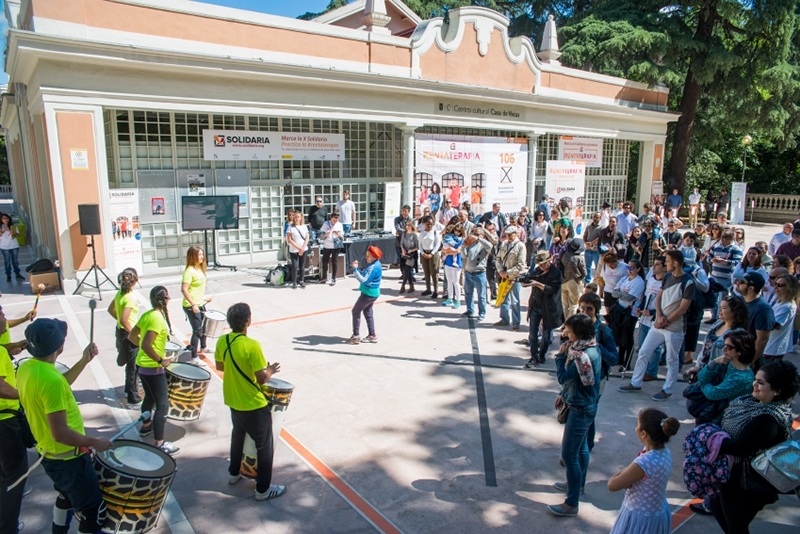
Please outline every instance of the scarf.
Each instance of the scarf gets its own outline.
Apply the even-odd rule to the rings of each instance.
[[[593,338],[589,340],[579,340],[571,344],[567,352],[566,366],[575,360],[581,382],[585,386],[593,386],[595,382],[595,375],[590,357],[586,354],[585,349],[598,346],[596,340]]]
[[[746,425],[756,417],[766,414],[772,416],[785,431],[789,435],[791,430],[792,412],[791,404],[787,401],[779,401],[768,403],[761,403],[749,394],[747,394],[731,401],[724,413],[721,425],[722,429],[730,434],[731,438],[735,440],[741,436]]]

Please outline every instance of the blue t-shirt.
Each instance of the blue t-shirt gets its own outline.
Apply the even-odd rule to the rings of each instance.
[[[774,330],[775,322],[774,312],[771,307],[760,297],[748,303],[747,302],[749,321],[749,325],[748,330],[755,338],[757,330],[768,331]]]
[[[462,258],[460,253],[455,255],[446,255],[444,263],[445,266],[455,267],[462,268]],[[443,242],[448,245],[454,249],[458,249],[463,243],[463,239],[459,239],[458,237],[451,233],[444,236]]]

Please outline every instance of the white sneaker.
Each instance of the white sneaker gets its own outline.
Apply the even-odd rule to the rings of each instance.
[[[242,477],[241,474],[231,475],[229,473],[228,484],[233,485],[237,483]]]
[[[266,492],[261,493],[256,490],[255,493],[255,500],[260,501],[276,498],[282,496],[286,491],[286,486],[282,485],[271,484],[269,488]]]

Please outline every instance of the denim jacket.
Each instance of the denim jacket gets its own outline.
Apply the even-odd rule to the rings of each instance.
[[[594,373],[594,384],[591,386],[584,386],[580,379],[577,366],[572,364],[565,366],[567,354],[561,353],[556,355],[557,375],[558,382],[562,385],[562,390],[561,395],[564,402],[570,405],[585,407],[596,405],[599,395],[600,384],[602,379],[601,372],[601,361],[600,350],[596,345],[585,349],[586,354],[588,355],[592,363],[592,369]]]

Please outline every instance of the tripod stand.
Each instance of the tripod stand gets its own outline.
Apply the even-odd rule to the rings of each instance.
[[[84,285],[98,290],[98,297],[100,301],[102,298],[100,286],[107,282],[111,284],[114,289],[118,289],[114,283],[101,268],[97,266],[94,239],[93,233],[90,237],[91,242],[86,246],[92,249],[92,266],[80,282],[73,294],[73,295],[77,294],[81,287]],[[86,282],[86,278],[94,271],[95,285]],[[99,276],[101,274],[104,279],[101,283]]]

